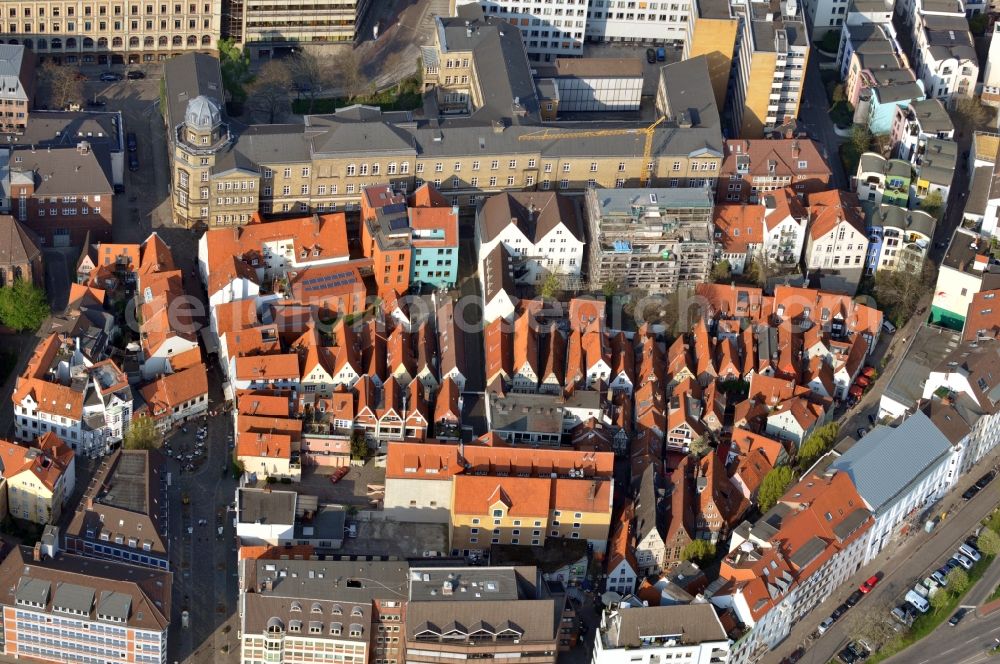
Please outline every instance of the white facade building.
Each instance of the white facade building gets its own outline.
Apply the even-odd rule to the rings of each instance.
[[[708,603],[668,606],[634,606],[623,603],[605,611],[594,641],[591,664],[655,664],[659,662],[676,660],[691,664],[726,664],[729,660],[730,643],[713,607]]]
[[[858,492],[875,515],[875,523],[869,532],[863,554],[865,564],[870,561],[892,542],[902,524],[918,510],[934,502],[950,488],[957,476],[955,469],[960,460],[961,448],[953,445],[933,424],[923,412],[917,410],[897,427],[878,426],[832,463],[829,469],[849,474]]]
[[[584,42],[639,42],[657,44],[689,40],[688,20],[691,10],[691,0],[679,0],[640,2],[624,0],[455,0],[455,5],[480,4],[485,15],[498,17],[519,27],[530,60],[549,62],[561,57],[582,55]]]

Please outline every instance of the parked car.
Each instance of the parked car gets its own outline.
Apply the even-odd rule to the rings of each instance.
[[[956,552],[953,558],[966,570],[970,570],[973,566],[973,562],[971,559],[960,553]]]
[[[866,366],[861,370],[861,375],[871,380],[875,377],[876,373],[876,369],[871,366]]]
[[[345,533],[348,538],[358,538],[358,527],[356,522],[349,522],[345,527]]]
[[[838,660],[844,664],[856,664],[858,661],[858,656],[854,651],[850,644],[838,653]]]
[[[349,466],[345,466],[337,469],[330,477],[330,481],[334,484],[338,482],[349,472]]]
[[[135,152],[137,149],[137,138],[135,132],[128,132],[126,135],[126,142],[127,148],[129,152]]]
[[[870,413],[868,416],[868,420],[871,425],[875,425],[877,421],[877,414],[875,413]]]
[[[963,493],[961,497],[967,501],[972,499],[979,491],[978,487],[974,485],[968,489]]]
[[[656,51],[657,61],[661,62],[665,61],[666,57],[666,53],[665,48],[659,47]]]
[[[805,647],[799,647],[788,656],[782,660],[781,664],[795,664],[802,659],[805,653]]]
[[[882,325],[882,329],[886,332],[890,334],[894,334],[897,328],[891,322],[887,320],[883,320]]]
[[[834,623],[835,619],[831,616],[823,620],[819,625],[817,631],[820,635],[824,634]]]
[[[864,437],[868,432],[868,429],[864,427],[859,427],[856,432],[859,439]]]
[[[863,593],[868,593],[877,585],[881,578],[880,574],[873,575],[859,586],[859,590]]]
[[[951,627],[957,626],[968,612],[968,609],[964,607],[958,609],[948,622]]]
[[[131,172],[135,172],[139,170],[139,163],[136,152],[131,152],[128,157],[129,165],[129,169]]]
[[[656,53],[655,49],[651,48],[646,48],[646,58],[648,63],[656,63]]]
[[[893,618],[899,622],[907,626],[911,625],[915,617],[915,609],[909,603],[905,603],[892,609],[890,613]]]
[[[911,590],[906,593],[904,600],[908,603],[912,605],[915,609],[921,613],[926,613],[929,609],[929,603],[926,598],[925,598],[913,590]]]
[[[840,619],[850,608],[846,603],[842,604],[835,608],[831,616],[835,621]]]
[[[865,595],[859,590],[855,590],[847,599],[844,603],[850,608],[854,607],[860,600]]]
[[[127,72],[126,77],[130,80],[138,80],[145,79],[146,77],[145,73],[141,71],[137,70],[131,70]]]
[[[115,72],[107,71],[100,74],[99,79],[104,82],[116,82],[122,80],[122,75]]]
[[[980,552],[964,544],[959,547],[958,551],[973,562],[978,562],[981,558]]]
[[[931,574],[930,578],[932,578],[939,586],[943,587],[947,587],[948,583],[946,574],[942,574],[941,570],[937,570]]]
[[[87,106],[91,108],[104,108],[106,105],[106,101],[102,99],[92,99],[87,102]]]
[[[977,481],[975,485],[980,489],[984,488],[994,479],[995,475],[995,471],[991,470],[985,474]]]
[[[978,546],[978,535],[971,535],[965,539],[965,545],[969,546],[978,552],[979,551]]]

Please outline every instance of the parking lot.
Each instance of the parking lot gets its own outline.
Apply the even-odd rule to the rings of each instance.
[[[302,493],[318,496],[320,502],[350,505],[363,509],[368,508],[371,504],[368,492],[369,485],[384,486],[385,478],[385,470],[376,466],[372,460],[361,466],[350,466],[348,472],[334,484],[330,480],[335,470],[331,467],[304,467],[301,480],[297,488]]]

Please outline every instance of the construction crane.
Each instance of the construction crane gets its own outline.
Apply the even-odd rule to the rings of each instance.
[[[649,162],[651,158],[653,138],[655,129],[666,119],[662,116],[646,128],[610,129],[571,131],[554,131],[550,129],[546,129],[535,132],[520,135],[517,140],[552,140],[590,138],[633,135],[640,134],[644,135],[643,162],[640,178],[640,183],[643,187],[647,186],[650,176]]]

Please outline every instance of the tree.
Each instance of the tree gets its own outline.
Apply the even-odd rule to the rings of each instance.
[[[336,57],[332,64],[332,79],[334,83],[340,90],[344,97],[350,99],[362,94],[365,90],[366,81],[362,74],[360,61],[354,49],[349,47]]]
[[[268,124],[273,124],[281,120],[291,109],[289,96],[293,86],[292,76],[288,66],[282,60],[269,60],[259,70],[257,75],[248,87],[248,105],[251,112]]]
[[[758,504],[761,512],[765,512],[775,505],[791,484],[794,478],[793,473],[791,468],[787,466],[778,466],[769,471],[763,480],[758,493]]]
[[[850,145],[854,150],[858,156],[865,152],[870,150],[873,138],[872,134],[866,126],[862,125],[855,125],[852,129],[850,140]]]
[[[933,608],[934,613],[938,613],[941,609],[946,607],[950,602],[949,593],[942,590],[940,590],[928,598],[929,604]]]
[[[549,273],[541,284],[538,289],[538,295],[543,298],[549,299],[556,298],[561,289],[561,284],[558,276],[554,273]]]
[[[48,60],[38,68],[38,78],[43,97],[48,100],[48,104],[52,109],[64,110],[72,103],[82,104],[85,96],[83,81],[77,77],[77,72],[75,68],[62,66],[50,60]]]
[[[922,265],[910,270],[879,270],[875,276],[873,294],[880,308],[897,327],[903,325],[915,311],[920,300],[931,288],[936,278],[935,268],[931,262],[925,260]]]
[[[698,562],[703,562],[714,557],[716,553],[716,548],[715,544],[707,540],[697,539],[690,542],[682,549],[681,556],[682,560],[690,560]]]
[[[975,130],[984,127],[989,121],[991,117],[991,112],[980,102],[979,98],[973,97],[957,97],[953,106],[953,110],[959,125],[961,129]]]
[[[839,431],[839,424],[832,422],[817,428],[801,445],[798,452],[798,465],[800,470],[804,471],[810,467],[822,456],[831,449],[836,442]]]
[[[231,39],[223,39],[217,42],[223,84],[231,100],[241,104],[246,98],[246,92],[244,86],[250,79],[250,64],[248,54],[244,51]]]
[[[839,50],[840,32],[836,30],[828,30],[820,41],[820,48],[828,53],[835,53]]]
[[[705,452],[711,449],[710,442],[705,435],[700,437],[695,439],[689,445],[690,453],[700,458]]]
[[[837,104],[842,103],[847,101],[846,91],[844,84],[840,83],[835,86],[833,90],[832,97],[833,104]],[[826,34],[835,34],[831,32]]]
[[[970,579],[966,571],[959,567],[951,570],[947,576],[947,590],[951,593],[956,596],[962,595],[969,587],[970,583]]]
[[[850,639],[857,640],[862,640],[877,649],[894,639],[897,635],[890,612],[893,605],[886,603],[868,605],[862,604],[853,608],[848,615],[845,630]]]
[[[985,32],[989,24],[989,20],[987,14],[981,13],[968,19],[970,32],[975,35],[983,35]]]
[[[52,311],[47,301],[45,291],[29,281],[18,279],[10,286],[0,288],[0,320],[5,326],[17,330],[37,330]]]
[[[365,434],[361,432],[354,432],[351,437],[351,457],[355,460],[364,460],[368,458],[370,451]]]
[[[977,548],[981,551],[983,555],[990,556],[1000,555],[1000,536],[991,528],[985,527],[980,533],[977,539]]]
[[[930,215],[940,222],[941,216],[944,209],[944,200],[939,190],[933,190],[926,195],[919,205],[919,209]]]
[[[618,290],[619,284],[614,280],[608,280],[602,284],[601,288],[602,292],[606,298],[610,298],[615,295]]]
[[[122,442],[124,448],[130,450],[148,450],[160,448],[163,439],[162,434],[157,427],[155,421],[149,416],[142,415],[132,418],[127,432]]]
[[[330,62],[319,59],[312,51],[301,50],[298,54],[288,62],[290,71],[298,94],[306,97],[309,103],[308,112],[312,114],[317,96],[329,83],[332,77]]]
[[[722,260],[714,264],[711,273],[711,280],[716,283],[725,283],[730,281],[732,274],[731,263],[727,260]]]

